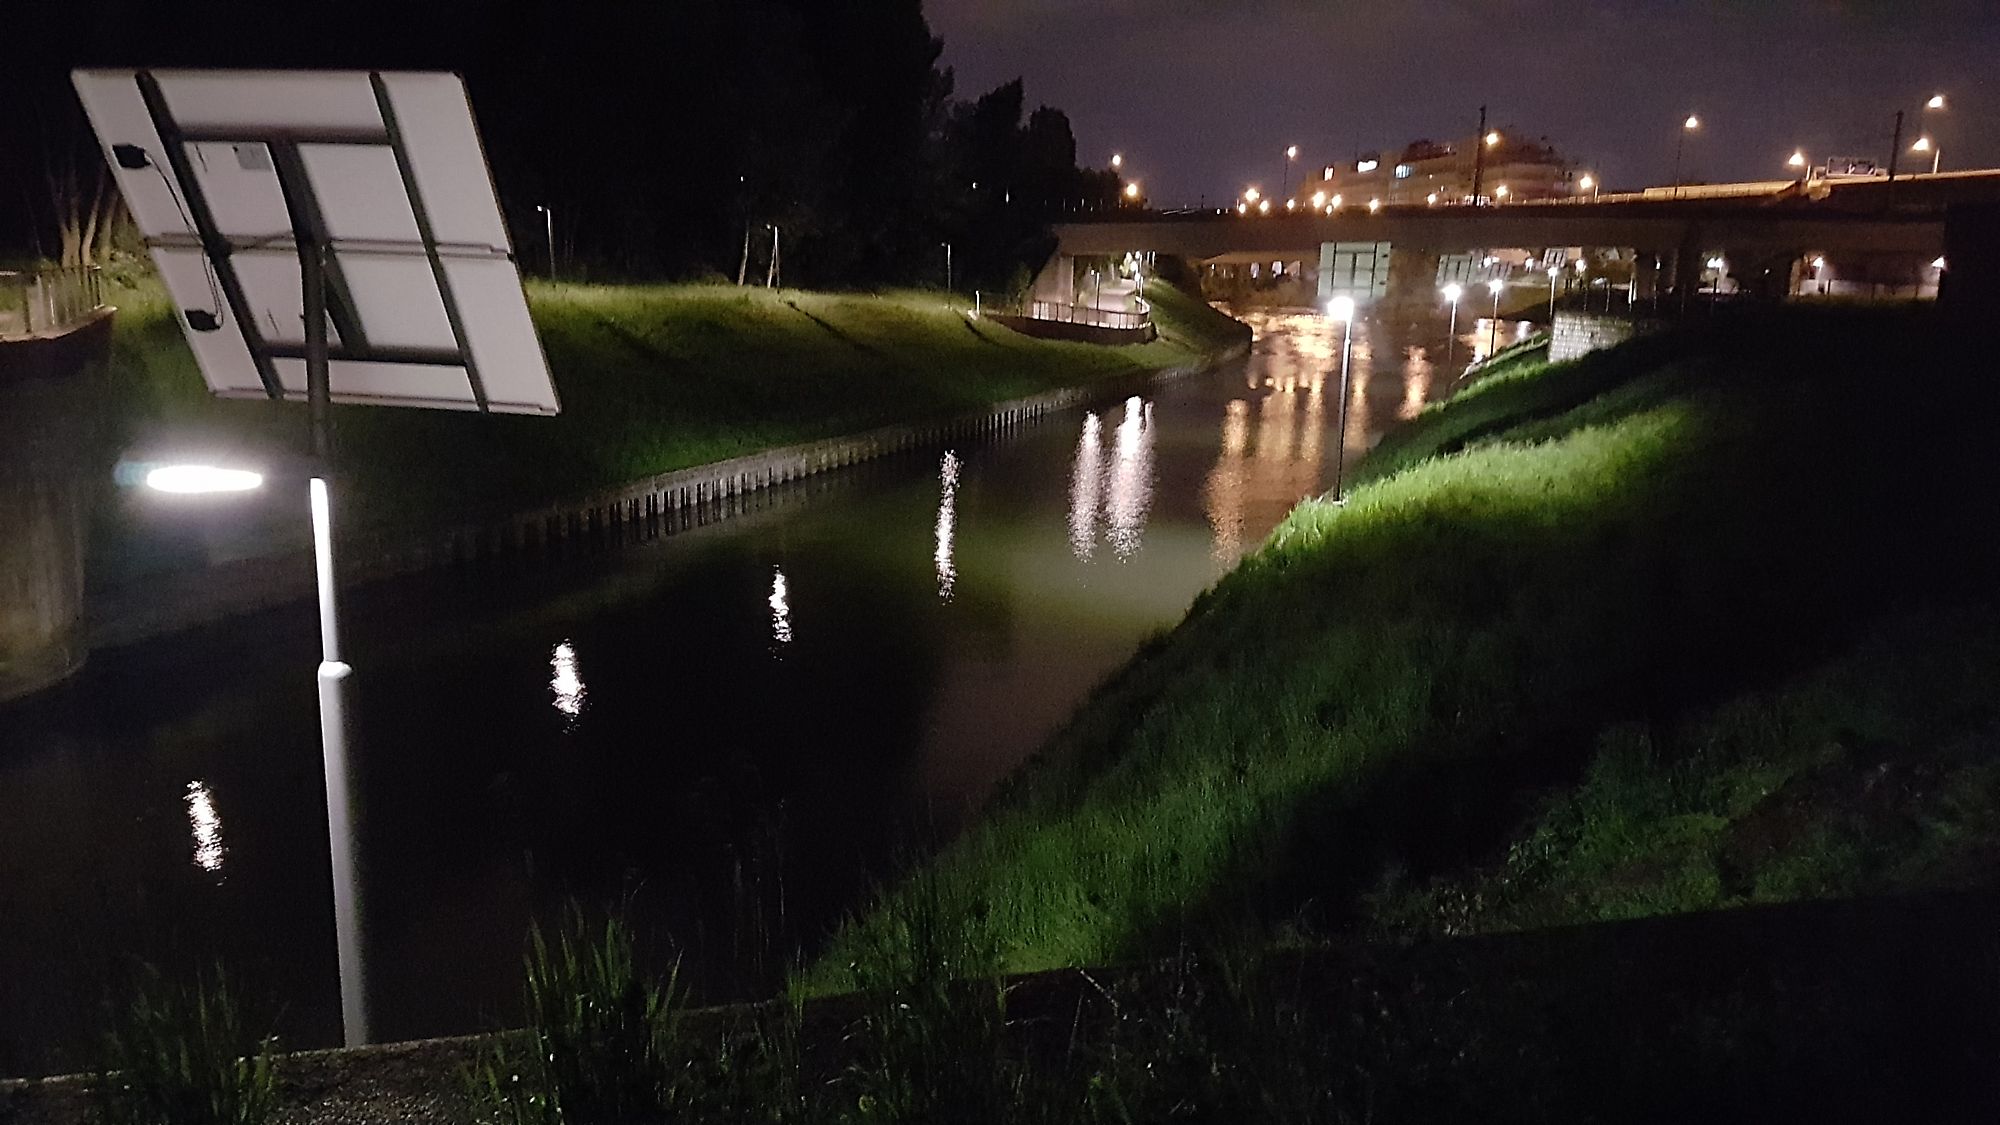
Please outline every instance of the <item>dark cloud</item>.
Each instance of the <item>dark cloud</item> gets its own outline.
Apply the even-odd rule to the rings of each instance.
[[[1070,111],[1084,156],[1124,150],[1156,200],[1229,197],[1246,182],[1274,183],[1287,142],[1302,146],[1301,168],[1414,138],[1470,136],[1479,104],[1490,104],[1495,123],[1548,137],[1622,187],[1670,178],[1676,123],[1693,109],[1707,124],[1688,152],[1697,174],[1727,179],[1774,175],[1793,148],[1885,156],[1895,108],[1914,109],[1936,89],[1950,93],[1953,107],[1938,128],[1948,166],[2000,164],[2000,96],[1993,60],[2000,49],[2000,2],[1968,0],[1899,3],[1852,0],[1637,0],[1629,3],[1561,3],[1537,0],[929,0],[928,10],[965,93],[1023,76],[1030,97]]]

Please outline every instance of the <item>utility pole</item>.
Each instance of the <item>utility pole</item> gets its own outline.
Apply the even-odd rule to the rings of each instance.
[[[1474,144],[1475,150],[1475,166],[1471,193],[1473,205],[1477,205],[1482,193],[1487,129],[1487,106],[1481,105],[1479,113],[1479,124]]]
[[[1905,115],[1901,109],[1895,112],[1895,123],[1888,169],[1888,182],[1893,184],[1897,176],[1901,146],[1900,139],[1902,135]]]
[[[771,232],[771,246],[770,257],[767,269],[766,288],[777,288],[780,284],[781,275],[780,252],[780,228],[775,224],[767,224]]]

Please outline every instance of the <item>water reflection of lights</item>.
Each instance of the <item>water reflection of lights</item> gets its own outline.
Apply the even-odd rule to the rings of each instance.
[[[1153,405],[1136,396],[1127,399],[1109,453],[1102,448],[1101,421],[1096,414],[1086,414],[1072,469],[1068,526],[1072,554],[1080,561],[1090,561],[1094,555],[1102,523],[1102,537],[1121,561],[1138,551],[1153,500]]]
[[[1093,554],[1097,535],[1097,523],[1100,500],[1099,487],[1102,471],[1100,460],[1100,418],[1094,413],[1087,413],[1084,420],[1072,471],[1068,525],[1072,553],[1081,561],[1089,561]]]
[[[551,656],[551,676],[550,685],[554,698],[553,705],[559,711],[574,719],[583,709],[587,690],[580,676],[576,651],[571,643],[566,640],[554,646]]]
[[[1117,432],[1114,469],[1107,499],[1107,537],[1119,559],[1129,558],[1139,548],[1152,498],[1152,448],[1147,404],[1134,395],[1125,402],[1123,418]]]
[[[954,451],[947,451],[943,456],[940,467],[941,493],[936,525],[936,538],[934,555],[940,600],[948,602],[952,599],[955,583],[955,566],[953,557],[955,530],[955,497],[959,479],[961,464]]]
[[[771,611],[773,639],[777,644],[786,644],[792,641],[793,637],[789,605],[787,580],[781,569],[774,568],[772,587],[768,602]]]
[[[206,872],[218,873],[223,865],[226,851],[221,838],[221,822],[210,791],[203,782],[194,781],[187,784],[184,799],[188,813],[194,846],[192,856],[194,864]]]

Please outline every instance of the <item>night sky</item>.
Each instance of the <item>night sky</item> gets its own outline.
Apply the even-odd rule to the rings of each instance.
[[[1419,137],[1458,140],[1475,132],[1478,105],[1489,104],[1493,125],[1548,138],[1615,189],[1668,182],[1680,120],[1693,110],[1705,124],[1686,153],[1691,179],[1778,178],[1795,146],[1817,161],[1830,153],[1886,159],[1895,109],[1917,110],[1934,91],[1947,93],[1950,108],[1936,130],[1947,168],[2000,166],[2000,0],[1801,0],[1572,2],[1459,0],[926,0],[963,97],[1021,75],[1030,101],[1065,108],[1076,127],[1079,163],[1100,164],[1118,150],[1157,206],[1229,199],[1247,183],[1275,187],[1288,142],[1300,145],[1300,171]]]

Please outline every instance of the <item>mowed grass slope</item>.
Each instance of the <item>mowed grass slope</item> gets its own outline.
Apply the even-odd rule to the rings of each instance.
[[[1176,289],[1151,287],[1161,339],[1143,346],[1109,347],[1036,340],[967,316],[938,293],[832,294],[705,285],[535,285],[529,287],[531,306],[563,405],[559,418],[485,417],[438,411],[335,407],[339,463],[356,484],[355,519],[396,529],[514,509],[649,475],[798,441],[836,436],[900,421],[934,418],[1065,385],[1187,363],[1246,335],[1240,325]],[[114,371],[128,429],[158,447],[182,445],[256,455],[302,449],[306,424],[302,405],[210,401],[163,295],[144,284],[121,294]]]
[[[1928,312],[1785,312],[1628,345],[1572,364],[1521,367],[1428,411],[1382,451],[1344,508],[1312,500],[1089,703],[972,830],[921,873],[926,895],[946,897],[974,940],[1016,971],[1159,956],[1191,942],[1303,938],[1362,929],[1449,932],[1984,878],[1978,860],[2000,840],[1988,736],[2000,714],[1985,685],[1996,667],[1990,524],[1999,469],[1986,451],[1995,396],[1989,363],[1954,347]],[[895,891],[836,939],[814,982],[838,987],[853,961],[895,939],[906,891]],[[1923,793],[1845,799],[1885,775]],[[1729,818],[1755,815],[1764,827],[1738,840]]]

